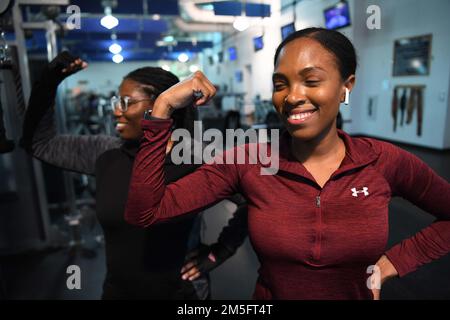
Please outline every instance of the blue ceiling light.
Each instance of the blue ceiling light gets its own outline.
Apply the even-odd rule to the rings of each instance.
[[[122,62],[124,59],[122,55],[120,54],[116,54],[112,57],[112,61],[118,64]]]
[[[117,43],[114,43],[109,46],[109,51],[114,54],[118,54],[122,51],[122,47]]]
[[[177,58],[178,60],[179,61],[183,63],[187,62],[188,60],[189,62],[189,56],[185,53],[180,53]]]
[[[100,20],[100,24],[104,27],[110,30],[111,29],[115,28],[119,23],[119,20],[115,17],[112,15],[112,11],[111,7],[105,7],[105,16]]]

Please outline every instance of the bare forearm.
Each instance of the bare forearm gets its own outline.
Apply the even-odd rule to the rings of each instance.
[[[160,119],[170,119],[173,112],[173,108],[170,105],[165,98],[164,94],[161,94],[156,100],[152,110],[152,117],[154,117]]]

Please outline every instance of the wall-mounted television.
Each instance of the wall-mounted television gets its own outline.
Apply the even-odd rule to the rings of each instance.
[[[290,34],[294,32],[295,32],[295,25],[293,21],[292,23],[282,26],[281,29],[282,40],[283,40]]]
[[[263,36],[258,36],[260,37],[255,37],[253,38],[254,50],[255,52],[263,49],[264,45],[263,38]]]
[[[333,29],[333,30],[346,27],[351,25],[350,13],[349,4],[345,1],[341,1],[335,5],[324,10],[325,23],[326,29]]]
[[[237,54],[236,47],[229,47],[228,50],[229,56],[229,60],[232,61],[238,60],[237,59]]]
[[[242,83],[243,77],[243,72],[241,70],[237,70],[236,72],[235,70],[235,78],[236,82],[240,83],[241,81]]]

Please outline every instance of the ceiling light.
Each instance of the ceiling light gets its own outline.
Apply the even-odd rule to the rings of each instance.
[[[117,26],[119,23],[118,19],[112,15],[112,11],[110,7],[106,7],[105,10],[105,16],[100,20],[100,24],[104,27],[108,29],[111,29]]]
[[[115,54],[112,58],[113,62],[117,63],[117,64],[122,62],[124,58],[123,57],[121,54]]]
[[[233,24],[233,27],[237,30],[241,32],[247,29],[250,25],[249,21],[248,20],[245,16],[240,16],[236,18]]]
[[[119,24],[118,19],[111,15],[107,15],[102,18],[100,22],[102,26],[108,29],[111,29],[115,27]]]
[[[122,48],[119,44],[115,43],[114,43],[109,46],[109,51],[114,54],[117,54],[121,52],[122,50]]]
[[[180,55],[179,53],[178,60],[179,61],[183,63],[187,62],[189,60],[189,56],[185,53],[181,53]]]
[[[199,70],[199,67],[196,65],[192,65],[189,67],[189,71],[192,73],[194,73]]]

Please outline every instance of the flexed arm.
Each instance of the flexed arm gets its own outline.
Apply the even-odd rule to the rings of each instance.
[[[152,114],[154,120],[142,120],[144,135],[140,145],[140,149],[135,159],[125,215],[125,220],[131,224],[146,227],[153,223],[179,215],[198,211],[214,204],[236,193],[239,180],[239,173],[236,164],[220,164],[204,165],[193,173],[167,186],[164,183],[164,172],[163,168],[167,143],[171,133],[170,129],[172,124],[170,117],[173,110],[184,107],[192,103],[199,105],[205,102],[215,94],[215,88],[201,72],[197,72],[191,77],[172,87],[160,95],[155,102]],[[194,92],[202,92],[202,98],[194,97]]]
[[[67,77],[87,67],[87,63],[78,58],[74,57],[69,52],[62,52],[46,66],[40,78],[33,86],[23,125],[23,130],[21,144],[25,149],[35,157],[50,164],[57,166],[61,168],[82,173],[94,174],[95,168],[95,161],[100,154],[109,149],[120,146],[121,142],[119,138],[102,135],[91,136],[67,135],[58,135],[56,131],[54,106],[58,85]]]

